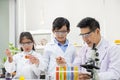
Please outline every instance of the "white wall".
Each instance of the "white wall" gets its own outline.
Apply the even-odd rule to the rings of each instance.
[[[78,36],[80,32],[79,33],[79,28],[76,28],[77,23],[83,18],[86,17],[93,17],[97,19],[100,22],[102,35],[109,39],[107,40],[113,41],[116,39],[120,39],[119,36],[119,23],[120,15],[119,17],[120,9],[120,1],[118,0],[73,0],[75,1],[71,0],[18,0],[19,4],[18,11],[19,15],[18,16],[19,23],[18,24],[22,26],[18,26],[18,27],[19,31],[20,32],[24,30],[28,30],[29,31],[33,30],[46,29],[50,30],[51,29],[53,20],[57,17],[60,16],[66,17],[70,22],[71,24],[71,31],[68,37],[72,43],[77,43],[81,45],[83,42],[81,38],[81,37]],[[114,32],[114,34],[112,33],[110,32]],[[21,27],[23,28],[19,29]]]
[[[16,47],[15,41],[16,43],[16,37],[15,39],[17,30],[16,26],[17,22],[16,24],[17,20],[16,22],[16,0],[8,0],[9,2],[9,10],[8,8],[9,14],[8,12],[9,16],[9,42],[14,44]]]
[[[0,61],[2,57],[2,56],[6,54],[4,54],[6,48],[8,48],[9,38],[9,0],[0,0]],[[0,62],[0,63],[1,63],[2,62]],[[1,67],[1,66],[0,65],[0,67]]]
[[[106,20],[105,25],[105,27],[106,31],[105,29],[106,33],[106,37],[111,41],[113,41],[117,39],[120,39],[120,29],[119,25],[120,21],[120,0],[106,0],[106,4],[105,9],[106,13],[105,11],[106,15],[105,13],[105,22]]]

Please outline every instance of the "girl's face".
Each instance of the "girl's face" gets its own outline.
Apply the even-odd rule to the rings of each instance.
[[[28,39],[25,37],[24,37],[21,42],[20,44],[23,50],[23,51],[28,52],[30,52],[32,49],[34,44],[33,43],[30,39]]]
[[[58,30],[54,30],[53,32],[55,36],[55,37],[60,43],[64,44],[66,40],[66,37],[69,32],[67,29],[66,25],[64,26],[60,29]]]

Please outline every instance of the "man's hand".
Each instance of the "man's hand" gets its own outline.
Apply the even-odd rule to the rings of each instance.
[[[86,73],[79,73],[79,80],[87,80],[91,79],[91,75],[90,75]]]
[[[66,64],[66,62],[64,58],[60,56],[61,57],[57,57],[56,60],[57,64],[61,66],[65,66]]]

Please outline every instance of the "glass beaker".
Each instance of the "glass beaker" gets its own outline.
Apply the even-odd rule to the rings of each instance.
[[[12,80],[12,74],[8,72],[6,72],[5,75],[5,79],[8,80]]]

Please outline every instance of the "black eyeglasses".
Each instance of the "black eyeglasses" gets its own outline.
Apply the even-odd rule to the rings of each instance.
[[[92,31],[82,34],[82,33],[79,35],[85,38],[90,36],[90,34],[94,31]]]

